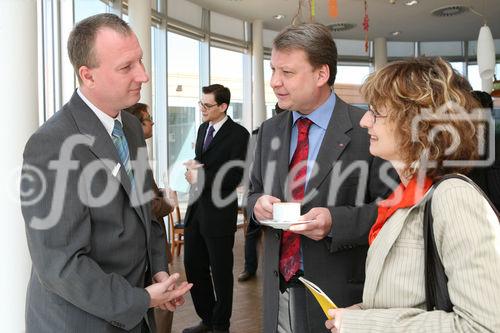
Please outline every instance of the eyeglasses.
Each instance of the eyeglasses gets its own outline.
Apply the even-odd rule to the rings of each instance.
[[[140,122],[143,122],[148,121],[153,122],[153,119],[151,115],[149,113],[147,116],[143,117],[142,121]]]
[[[216,103],[217,104],[210,104],[201,102],[203,101],[198,101],[198,103],[199,107],[205,110],[207,110],[215,106],[220,105]]]
[[[385,118],[389,117],[386,115],[382,115],[378,113],[370,106],[367,111],[368,115],[371,117],[373,124],[375,124],[378,118]]]

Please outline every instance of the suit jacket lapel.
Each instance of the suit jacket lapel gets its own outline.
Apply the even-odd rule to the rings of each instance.
[[[399,222],[397,223],[391,223],[384,225],[384,228],[379,233],[374,242],[372,243],[370,251],[372,251],[377,254],[372,256],[371,255],[369,264],[366,268],[366,278],[363,297],[363,302],[370,307],[373,306],[378,284],[384,265],[384,263],[391,249],[402,230],[404,224],[403,222],[406,218],[409,212],[399,211],[399,210],[394,213],[392,222]]]
[[[317,156],[315,165],[312,174],[317,173],[317,175],[309,180],[306,187],[306,194],[313,189],[318,188],[323,181],[330,172],[335,161],[336,161],[347,146],[351,139],[347,132],[352,129],[352,125],[347,104],[342,101],[337,95],[334,109],[319,151]]]
[[[75,91],[70,101],[70,107],[71,113],[80,132],[84,135],[95,138],[94,144],[88,148],[98,159],[102,161],[112,174],[113,170],[117,164],[120,164],[119,172],[116,177],[130,198],[131,198],[131,184],[128,176],[119,158],[117,150],[111,138],[103,125],[94,113],[82,100]],[[142,220],[144,217],[140,207],[134,207],[134,208]],[[137,148],[133,149],[129,146],[131,157],[137,153]],[[112,165],[105,161],[113,161]]]
[[[137,138],[135,133],[132,132],[129,124],[126,117],[122,116],[123,128],[125,136],[126,137],[130,155],[130,160],[133,161],[139,162],[137,159],[137,154],[139,146],[136,144],[139,142],[139,138]],[[149,206],[143,204],[138,206],[134,206],[134,208],[139,215],[147,227],[148,224],[144,222],[146,222],[146,217],[149,213],[144,210]],[[121,168],[127,180],[130,180],[128,176],[125,171],[125,168]],[[142,193],[144,189],[140,188],[141,189],[136,189],[136,193]],[[130,181],[128,181],[129,188],[128,194],[130,195],[131,188]],[[136,186],[140,186],[137,183]]]
[[[291,110],[290,112],[287,112],[285,121],[279,123],[278,130],[277,138],[279,139],[279,147],[278,152],[277,167],[276,165],[280,185],[279,188],[283,191],[285,200],[290,202],[291,198],[287,190],[287,178],[289,169],[290,159],[290,144],[292,124],[293,119]]]
[[[373,242],[370,249],[374,254],[369,256],[369,261],[366,267],[366,278],[363,297],[363,302],[370,308],[374,308],[374,302],[378,284],[383,270],[385,261],[390,251],[394,245],[406,224],[406,221],[411,212],[415,209],[420,209],[428,197],[429,193],[428,191],[423,199],[416,205],[405,210],[397,210],[391,218],[392,220],[385,224]]]

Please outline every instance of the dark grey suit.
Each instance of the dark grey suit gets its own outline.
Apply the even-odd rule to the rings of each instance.
[[[318,173],[309,179],[305,192],[306,198],[312,190],[318,191],[315,197],[302,205],[302,215],[314,207],[326,207],[330,210],[333,225],[330,234],[319,242],[303,236],[301,240],[304,269],[304,276],[322,288],[339,307],[347,306],[361,301],[365,273],[364,268],[367,250],[368,232],[376,217],[376,208],[374,204],[355,206],[356,191],[361,182],[358,169],[349,175],[341,184],[333,171],[336,166],[343,170],[354,162],[363,161],[369,174],[365,185],[367,186],[361,198],[364,203],[372,203],[377,197],[386,195],[389,189],[382,184],[378,176],[381,160],[372,158],[368,149],[369,141],[366,129],[360,128],[359,123],[364,111],[348,105],[337,97],[336,104],[317,157]],[[248,204],[248,212],[251,217],[257,199],[265,193],[286,201],[284,189],[289,166],[292,112],[285,112],[265,121],[260,128],[253,167],[251,171]],[[281,230],[264,227],[264,333],[276,332],[278,315],[279,285],[280,281],[278,264],[279,260]],[[326,318],[318,304],[308,292],[303,307],[306,314],[306,327],[314,333],[327,331],[324,325]],[[331,186],[339,185],[335,202],[329,203]],[[276,163],[276,177],[269,176],[269,170],[273,169],[273,163]],[[265,179],[275,180],[270,184],[265,185]]]
[[[70,101],[32,135],[26,146],[24,154],[24,166],[38,167],[47,181],[47,192],[39,202],[23,207],[28,244],[33,264],[27,293],[26,312],[26,332],[40,333],[69,332],[143,332],[146,320],[151,324],[150,330],[154,331],[154,319],[149,308],[150,297],[143,287],[157,271],[166,271],[166,252],[160,224],[152,222],[150,203],[132,207],[130,199],[133,188],[122,166],[115,177],[112,170],[119,161],[117,151],[108,132],[94,113],[75,92]],[[61,147],[67,138],[82,133],[85,137],[95,139],[93,145],[80,144],[74,147],[70,158],[78,162],[77,167],[68,173],[65,192],[54,197],[57,180],[56,173],[48,163],[59,158]],[[137,160],[137,149],[145,146],[141,125],[134,116],[122,111],[123,128],[128,143],[131,161]],[[50,223],[56,224],[46,230],[34,228],[31,222],[33,217],[43,218],[48,215],[54,202],[63,204],[62,215]],[[95,203],[83,202],[80,198],[98,197],[109,184],[117,189],[105,205],[101,199]],[[24,182],[20,185],[23,191],[40,189],[40,183]],[[152,173],[148,169],[145,174],[144,192],[151,190]],[[83,170],[92,165],[98,168],[93,178],[90,173],[85,174]],[[148,167],[147,157],[136,161],[144,169]],[[23,169],[24,175],[29,175],[29,169]],[[105,166],[106,159],[112,162]]]

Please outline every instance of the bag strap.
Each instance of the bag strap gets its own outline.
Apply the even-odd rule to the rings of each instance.
[[[423,222],[424,236],[425,266],[425,283],[426,307],[428,311],[437,310],[442,310],[448,312],[452,312],[453,306],[450,299],[447,286],[448,280],[438,252],[435,240],[433,228],[432,203],[432,196],[435,189],[440,183],[447,179],[456,178],[463,180],[472,185],[488,202],[499,217],[499,213],[488,197],[484,193],[474,182],[465,176],[460,174],[447,174],[431,187],[424,208],[424,218]]]

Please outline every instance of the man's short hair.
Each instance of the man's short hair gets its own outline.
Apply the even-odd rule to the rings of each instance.
[[[132,32],[130,26],[123,20],[114,14],[106,13],[102,13],[86,18],[79,22],[77,24],[70,33],[67,45],[68,53],[69,57],[79,81],[82,82],[78,72],[80,67],[85,66],[90,68],[94,68],[99,66],[98,60],[95,51],[95,42],[98,31],[103,28],[108,28],[121,34],[124,36],[129,36]]]
[[[224,103],[228,105],[228,107],[230,102],[231,96],[231,94],[229,89],[220,84],[213,84],[211,85],[202,87],[202,90],[203,94],[213,94],[214,96],[215,102],[219,105],[223,104]]]
[[[311,65],[316,68],[326,64],[329,68],[330,72],[330,76],[328,80],[328,85],[332,86],[335,81],[337,70],[337,49],[330,30],[324,25],[317,23],[304,23],[299,25],[290,25],[280,32],[273,42],[273,48],[279,51],[303,50],[306,54]]]
[[[123,110],[130,113],[139,119],[140,123],[144,121],[144,117],[143,113],[148,111],[148,107],[146,104],[138,102],[138,103],[135,104]]]

